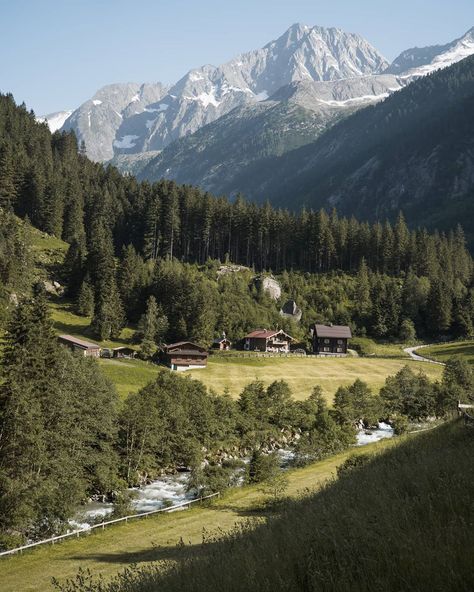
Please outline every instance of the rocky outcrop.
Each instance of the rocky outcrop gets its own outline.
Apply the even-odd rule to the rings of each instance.
[[[301,320],[302,316],[302,312],[301,308],[299,308],[294,300],[288,300],[283,306],[280,311],[280,315],[285,318],[288,318],[297,322]]]
[[[274,300],[278,300],[281,296],[281,287],[278,281],[272,276],[259,276],[254,279],[254,282],[257,288],[263,291]]]

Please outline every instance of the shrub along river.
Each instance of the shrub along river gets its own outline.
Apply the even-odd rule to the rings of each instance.
[[[163,476],[140,488],[132,488],[128,491],[133,492],[135,496],[131,503],[133,510],[137,513],[147,512],[159,509],[165,506],[174,505],[195,498],[195,492],[186,490],[190,476],[190,472],[179,472],[172,475]],[[89,502],[79,510],[77,514],[70,523],[74,530],[87,528],[98,521],[107,520],[107,516],[113,512],[113,504],[105,502]],[[380,422],[377,429],[360,429],[357,435],[357,446],[367,445],[393,436],[393,428],[388,424]],[[281,467],[284,469],[291,465],[294,455],[290,449],[281,449],[276,452],[281,457]]]

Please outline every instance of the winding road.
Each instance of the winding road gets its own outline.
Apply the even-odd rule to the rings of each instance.
[[[403,351],[407,353],[413,360],[418,361],[441,365],[446,365],[442,362],[436,361],[422,356],[415,352],[424,347],[428,347],[429,345],[422,345],[411,347],[404,348]]]

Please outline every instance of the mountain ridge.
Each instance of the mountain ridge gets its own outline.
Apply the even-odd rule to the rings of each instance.
[[[116,154],[160,150],[176,139],[194,132],[240,105],[266,99],[284,85],[296,80],[330,81],[353,75],[379,74],[386,68],[389,62],[361,36],[334,28],[328,29],[295,24],[282,35],[259,49],[244,53],[217,67],[208,65],[188,71],[178,82],[169,88],[161,84],[149,85],[150,94],[145,101],[139,94],[140,85],[134,83],[110,85],[99,90],[94,97],[76,109],[66,121],[62,129],[75,131],[79,142],[85,142],[88,155],[95,160],[107,160]]]

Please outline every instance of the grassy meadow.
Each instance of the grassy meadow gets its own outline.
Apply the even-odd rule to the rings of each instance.
[[[319,384],[330,402],[338,387],[351,384],[358,378],[366,381],[376,392],[380,389],[387,376],[394,374],[408,363],[415,371],[422,370],[432,380],[439,378],[442,372],[442,367],[410,360],[398,345],[378,345],[372,345],[376,350],[376,355],[366,357],[352,356],[344,358],[292,357],[268,357],[228,355],[210,355],[207,368],[188,371],[184,374],[200,380],[219,395],[227,389],[232,397],[237,397],[246,385],[254,379],[262,380],[268,386],[272,381],[282,379],[288,382],[296,399],[306,399],[315,385]],[[138,360],[117,360],[101,359],[100,364],[103,371],[115,385],[122,398],[139,390],[149,382],[161,371],[168,371],[163,367]],[[78,337],[95,341],[89,330],[90,319],[75,314],[72,304],[62,299],[51,303],[51,311],[54,327],[58,334],[65,333]],[[130,346],[134,330],[126,326],[117,340],[101,342],[102,347]],[[395,357],[396,352],[400,352],[399,357]]]
[[[461,357],[471,364],[474,364],[474,341],[465,341],[433,345],[420,349],[418,353],[423,356],[428,357],[437,361],[446,362],[451,357]]]
[[[227,388],[233,397],[237,397],[247,383],[255,379],[260,379],[267,385],[273,381],[283,379],[289,384],[296,399],[306,399],[315,385],[320,384],[325,394],[330,401],[338,387],[351,384],[358,378],[365,381],[376,391],[382,387],[386,377],[395,373],[407,364],[415,371],[422,370],[433,380],[439,378],[442,372],[441,367],[420,362],[415,362],[405,358],[396,359],[351,357],[343,358],[320,358],[311,356],[290,358],[276,358],[217,356],[210,356],[206,369],[190,370],[188,374],[200,380],[209,387],[221,394]]]

